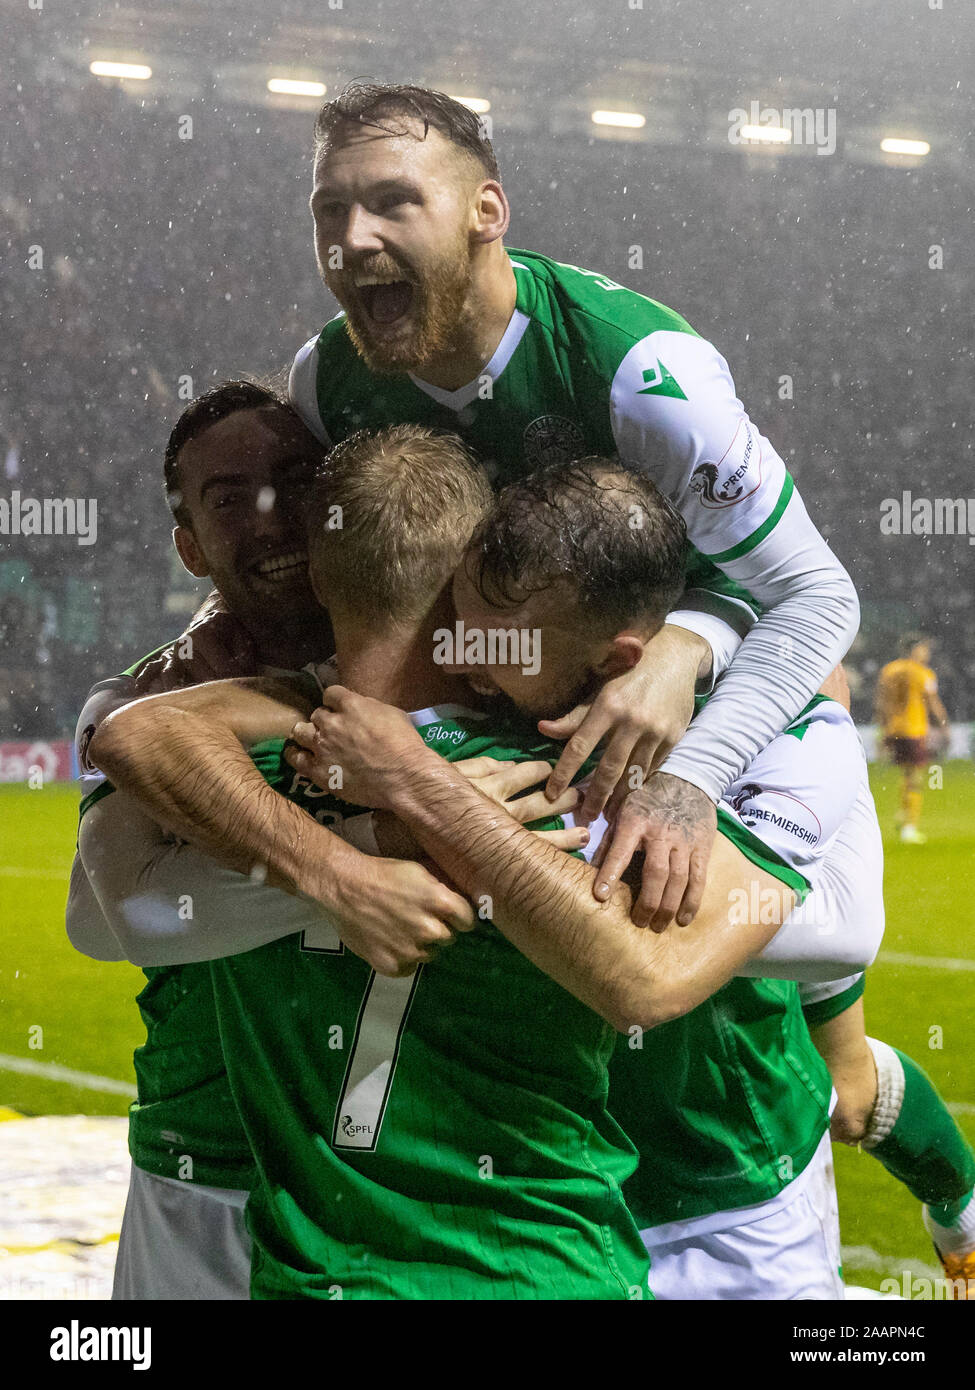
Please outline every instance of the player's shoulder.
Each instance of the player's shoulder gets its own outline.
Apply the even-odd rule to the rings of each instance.
[[[330,443],[321,414],[320,405],[320,384],[326,376],[333,384],[340,379],[347,387],[357,367],[362,370],[362,365],[345,327],[345,313],[340,312],[325,324],[319,332],[305,342],[296,352],[289,375],[288,390],[289,399],[311,431],[324,443]]]
[[[622,355],[634,344],[655,331],[677,332],[697,340],[698,334],[681,315],[664,305],[622,284],[603,272],[557,261],[535,252],[510,249],[509,254],[519,288],[519,299],[533,316],[544,322],[548,318],[553,331],[562,330],[570,341],[578,339],[604,349],[610,348]]]
[[[817,692],[790,724],[786,725],[784,732],[801,738],[803,731],[814,726],[825,726],[840,727],[851,730],[855,733],[855,725],[851,714],[843,704],[829,696]]]
[[[292,380],[296,374],[309,373],[317,374],[324,368],[333,368],[341,364],[344,368],[361,360],[346,329],[346,313],[341,311],[325,323],[321,330],[303,344],[296,353],[292,370]]]

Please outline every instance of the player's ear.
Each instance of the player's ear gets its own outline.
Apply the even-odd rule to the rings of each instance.
[[[492,179],[480,185],[474,202],[472,234],[476,242],[486,244],[502,238],[507,231],[510,221],[510,208],[505,194],[500,184]]]
[[[595,669],[597,674],[607,679],[623,674],[637,665],[644,654],[645,644],[642,638],[631,632],[623,632],[615,636],[608,645],[603,658]]]
[[[177,525],[172,532],[174,546],[185,569],[193,576],[199,578],[209,577],[210,569],[194,534],[189,528]]]

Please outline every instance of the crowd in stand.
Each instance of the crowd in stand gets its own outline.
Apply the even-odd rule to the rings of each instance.
[[[164,442],[187,397],[229,375],[278,371],[334,310],[315,269],[308,202],[313,113],[188,103],[183,110],[140,103],[111,83],[88,78],[58,90],[56,106],[41,109],[21,95],[4,108],[11,168],[0,193],[0,231],[11,272],[2,279],[3,369],[0,390],[0,495],[69,496],[98,501],[97,543],[84,547],[68,536],[0,539],[0,739],[68,732],[88,686],[179,631],[197,594],[169,554],[169,521],[161,486]],[[678,310],[727,356],[746,407],[791,467],[811,511],[858,583],[864,610],[863,631],[849,661],[858,717],[868,719],[874,675],[905,629],[923,629],[936,638],[935,662],[951,717],[975,719],[975,632],[967,537],[883,535],[880,525],[882,499],[901,496],[960,497],[970,493],[972,344],[967,330],[975,268],[961,242],[971,190],[937,170],[858,167],[843,158],[584,142],[506,133],[500,112],[493,134],[514,216],[508,243],[602,271]]]

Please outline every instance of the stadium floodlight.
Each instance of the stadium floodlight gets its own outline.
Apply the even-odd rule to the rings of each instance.
[[[881,140],[880,148],[884,153],[891,154],[918,156],[925,156],[930,153],[930,144],[925,141],[888,137]]]
[[[465,106],[476,114],[487,114],[491,109],[491,102],[485,98],[472,97],[450,94],[452,99]]]
[[[740,136],[742,140],[769,143],[791,143],[793,137],[791,129],[783,126],[765,125],[746,125],[741,127]]]
[[[608,110],[596,110],[591,113],[591,121],[598,125],[637,129],[645,127],[646,117],[637,113]]]
[[[145,65],[106,61],[93,61],[90,65],[90,72],[97,76],[124,78],[136,80],[148,80],[152,74],[152,68]]]
[[[321,97],[325,95],[327,89],[325,84],[320,82],[281,78],[271,78],[267,83],[268,91],[278,94],[314,97]]]

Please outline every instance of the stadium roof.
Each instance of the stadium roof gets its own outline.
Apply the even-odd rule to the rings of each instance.
[[[38,26],[37,50],[44,77],[66,68],[86,72],[91,59],[144,61],[153,67],[153,98],[221,95],[225,100],[282,103],[265,89],[269,76],[292,76],[324,82],[331,95],[354,76],[413,81],[492,101],[493,119],[514,128],[565,132],[588,129],[591,109],[608,104],[647,115],[646,139],[662,132],[669,143],[727,129],[728,111],[754,100],[772,107],[834,106],[840,130],[915,135],[958,155],[971,137],[971,76],[975,71],[975,16],[955,0],[917,0],[705,0],[496,0],[481,6],[465,0],[430,0],[418,8],[398,0],[281,0],[270,10],[265,0],[174,0],[157,8],[77,0],[71,9],[29,16],[21,5],[17,10]]]

